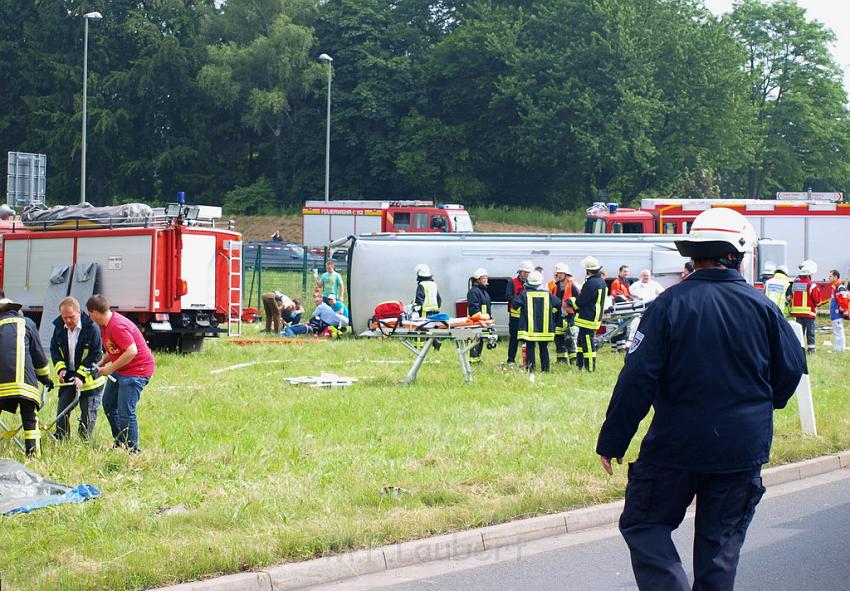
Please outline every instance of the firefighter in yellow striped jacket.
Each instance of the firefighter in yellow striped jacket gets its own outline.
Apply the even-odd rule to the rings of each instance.
[[[100,328],[94,322],[81,308],[79,303],[74,297],[66,297],[59,305],[60,315],[54,322],[54,330],[50,346],[50,353],[59,382],[59,399],[57,409],[57,415],[61,414],[76,399],[76,388],[80,390],[79,406],[80,410],[79,433],[84,439],[89,439],[94,429],[102,400],[105,377],[91,374],[91,368],[103,357],[103,352]],[[58,439],[67,438],[70,433],[68,412],[56,420],[56,435]]]
[[[578,344],[577,367],[592,372],[596,370],[596,347],[595,334],[600,327],[604,308],[608,292],[607,284],[600,274],[602,267],[595,257],[589,256],[584,259],[582,263],[587,273],[587,278],[581,289],[579,296],[570,299],[569,303],[576,313],[575,324],[578,328]]]
[[[45,384],[49,391],[54,385],[49,376],[48,361],[40,341],[37,327],[32,320],[17,315],[22,306],[4,297],[0,301],[0,411],[15,413],[20,410],[23,426],[26,456],[37,456],[40,452],[38,424],[36,414],[41,405],[41,399],[38,382]]]
[[[540,369],[544,372],[548,372],[550,368],[550,362],[548,344],[554,341],[555,331],[560,319],[561,301],[549,292],[543,284],[544,280],[543,275],[537,271],[532,271],[526,281],[527,287],[525,291],[513,299],[512,309],[520,311],[518,331],[518,340],[524,342],[526,346],[526,369],[533,372],[535,368],[535,348],[539,349],[540,363]]]

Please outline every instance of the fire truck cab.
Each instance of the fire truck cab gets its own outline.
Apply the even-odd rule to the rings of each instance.
[[[351,200],[347,201],[307,201],[302,209],[304,242],[307,246],[320,247],[352,235],[383,233],[464,233],[473,231],[472,218],[461,204],[435,204],[431,201],[414,200],[394,201],[373,201]]]

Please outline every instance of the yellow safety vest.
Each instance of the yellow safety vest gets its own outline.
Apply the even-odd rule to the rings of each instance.
[[[786,297],[787,289],[791,282],[788,276],[778,273],[764,283],[764,292],[767,298],[776,304],[784,315],[788,313],[788,307]]]
[[[419,284],[424,288],[424,299],[421,308],[421,312],[424,316],[432,312],[437,312],[440,308],[437,299],[438,288],[434,281],[423,281]]]

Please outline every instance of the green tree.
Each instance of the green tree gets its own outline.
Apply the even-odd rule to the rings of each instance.
[[[208,46],[209,62],[202,67],[198,75],[199,84],[223,116],[238,123],[241,129],[239,145],[243,155],[236,163],[239,168],[247,167],[249,171],[247,182],[252,183],[260,174],[267,173],[281,204],[294,204],[295,199],[291,193],[294,140],[291,130],[297,123],[300,108],[311,108],[324,73],[314,52],[315,38],[311,24],[315,16],[315,4],[306,0],[229,0],[208,33],[216,42]]]
[[[834,190],[836,183],[846,183],[850,153],[848,137],[847,95],[842,85],[840,71],[830,54],[828,46],[835,39],[834,34],[819,22],[807,20],[805,10],[791,0],[780,0],[769,5],[757,0],[743,0],[726,19],[729,29],[746,51],[746,71],[749,77],[749,98],[754,114],[751,130],[755,148],[744,170],[746,193],[754,198],[782,189],[802,189],[811,184],[822,185],[814,188]]]

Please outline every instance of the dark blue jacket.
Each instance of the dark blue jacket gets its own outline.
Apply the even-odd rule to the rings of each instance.
[[[640,450],[641,460],[660,466],[698,472],[728,472],[749,469],[768,462],[773,430],[773,408],[784,408],[807,368],[801,344],[777,307],[743,279],[737,271],[722,269],[701,269],[662,293],[648,308],[641,321],[613,393],[597,445],[597,454],[622,458],[641,421],[653,406],[655,413]]]
[[[61,317],[57,317],[54,321],[54,330],[50,346],[51,357],[57,373],[72,366],[74,370],[70,375],[66,375],[66,383],[73,376],[79,377],[83,383],[81,390],[85,392],[99,388],[104,382],[104,378],[100,376],[93,376],[89,370],[91,366],[97,363],[103,355],[101,331],[87,313],[81,312],[80,324],[81,328],[74,352],[68,351],[67,329]]]
[[[474,283],[469,290],[467,296],[467,301],[468,315],[472,315],[481,312],[491,315],[492,311],[491,297],[484,287]]]

